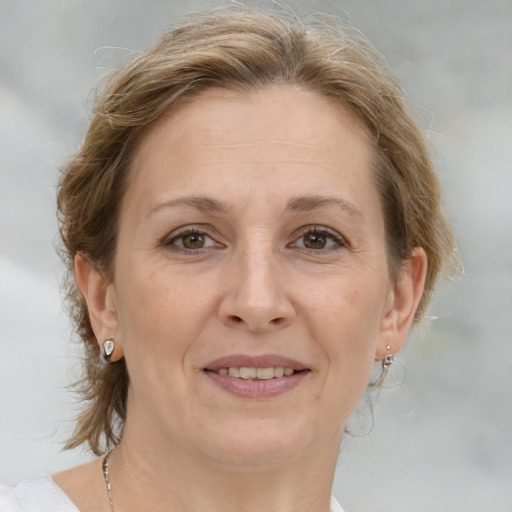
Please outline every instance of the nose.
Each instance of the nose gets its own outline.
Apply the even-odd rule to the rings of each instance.
[[[225,288],[219,308],[219,316],[222,322],[228,326],[247,330],[251,332],[269,332],[285,327],[290,324],[295,316],[295,309],[289,297],[289,291],[283,271],[271,250],[261,250],[257,251],[247,250],[234,255],[233,259],[227,267],[224,284]]]

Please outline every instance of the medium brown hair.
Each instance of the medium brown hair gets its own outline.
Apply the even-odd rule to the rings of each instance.
[[[165,34],[156,45],[127,62],[109,76],[96,100],[89,128],[82,147],[62,172],[58,193],[58,208],[64,260],[68,268],[67,296],[78,336],[85,344],[85,377],[78,389],[86,403],[66,448],[87,442],[94,453],[99,454],[119,442],[126,415],[126,402],[129,377],[123,360],[110,365],[99,364],[99,347],[91,326],[85,301],[74,282],[73,261],[77,252],[88,259],[108,278],[112,278],[120,202],[126,189],[131,159],[147,128],[178,103],[211,87],[226,87],[243,91],[256,90],[271,84],[298,86],[334,100],[354,113],[366,128],[374,147],[374,175],[381,199],[386,228],[389,264],[393,276],[415,247],[422,247],[427,254],[428,264],[425,291],[416,314],[416,321],[421,318],[440,272],[456,263],[455,245],[450,227],[442,211],[440,188],[423,133],[409,112],[402,90],[374,48],[358,32],[342,23],[313,22],[307,25],[289,14],[270,14],[244,6],[189,17],[177,28]]]

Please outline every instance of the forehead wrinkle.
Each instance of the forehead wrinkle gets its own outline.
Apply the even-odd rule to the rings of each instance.
[[[238,143],[234,142],[232,143],[206,143],[202,142],[200,145],[190,148],[196,150],[220,149],[246,149],[248,148],[272,145],[281,145],[294,147],[311,149],[319,152],[322,150],[315,145],[302,142],[294,142],[292,141],[275,139],[271,140],[256,140],[246,143]]]
[[[303,165],[305,164],[313,166],[316,168],[323,168],[328,170],[332,169],[334,164],[332,165],[328,162],[319,162],[318,160],[292,159],[285,158],[279,159],[268,159],[246,158],[248,159],[232,160],[224,160],[216,162],[201,162],[196,164],[198,168],[201,167],[218,167],[222,165],[233,165],[256,164],[263,164],[274,168],[280,164],[292,164]]]

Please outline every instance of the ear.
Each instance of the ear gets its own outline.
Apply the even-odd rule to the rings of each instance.
[[[415,248],[412,252],[411,257],[404,261],[398,281],[394,285],[390,293],[385,312],[381,325],[381,335],[379,344],[376,348],[375,360],[379,360],[390,354],[396,354],[402,347],[414,320],[415,314],[424,291],[427,266],[427,257],[423,248]],[[390,346],[389,351],[385,346]]]
[[[103,273],[98,270],[91,261],[81,254],[77,253],[74,259],[75,278],[77,285],[87,304],[90,321],[100,349],[105,341],[112,338],[115,340],[115,349],[110,361],[115,361],[123,358],[122,341],[115,336],[118,330],[118,318],[114,284],[108,282]]]

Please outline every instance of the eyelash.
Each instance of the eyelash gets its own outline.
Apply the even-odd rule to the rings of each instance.
[[[330,247],[316,249],[312,249],[305,247],[300,249],[304,252],[311,253],[329,252],[343,249],[349,246],[345,238],[335,231],[325,227],[315,226],[307,226],[300,229],[300,233],[293,243],[288,244],[293,247],[298,241],[303,239],[306,235],[317,235],[324,236],[334,242]]]
[[[196,255],[202,253],[206,249],[210,248],[211,246],[205,248],[203,247],[195,249],[190,249],[178,246],[175,242],[191,234],[202,236],[209,238],[217,248],[219,248],[223,245],[214,240],[213,236],[211,236],[207,227],[203,226],[186,226],[188,227],[181,228],[173,232],[163,240],[164,247],[168,248],[178,253],[189,255]]]
[[[172,233],[163,240],[163,246],[181,254],[188,255],[197,255],[212,247],[221,248],[223,245],[216,241],[205,226],[188,226],[177,230]],[[299,248],[302,252],[306,252],[311,254],[323,252],[329,252],[339,250],[348,247],[348,244],[344,237],[335,231],[325,227],[313,226],[306,226],[297,231],[293,242],[287,245],[293,248],[297,242],[308,235],[315,235],[324,236],[334,242],[330,247],[315,249],[305,247]],[[206,247],[202,247],[195,249],[190,249],[177,245],[176,241],[193,234],[209,238],[214,243]]]

